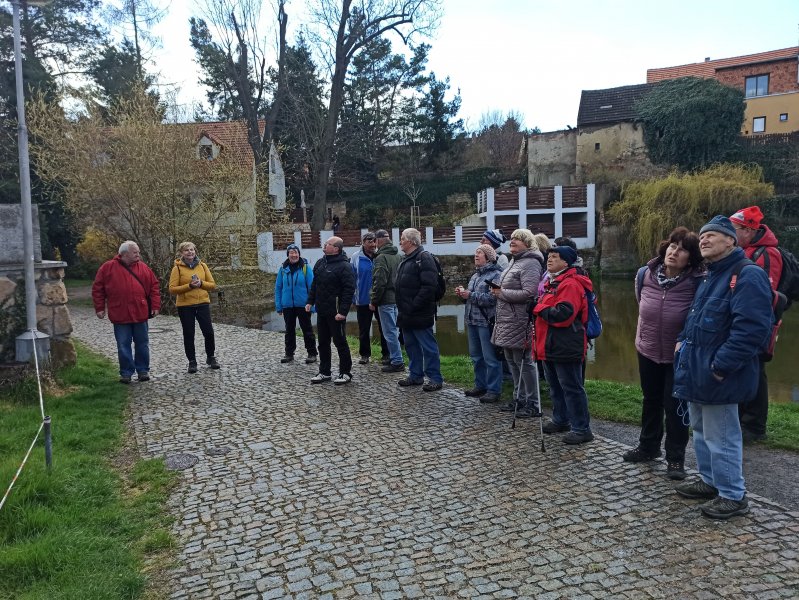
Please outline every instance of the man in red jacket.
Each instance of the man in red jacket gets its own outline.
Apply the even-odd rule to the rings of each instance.
[[[121,245],[117,256],[103,264],[98,271],[92,287],[92,297],[97,317],[103,319],[106,315],[106,306],[109,320],[113,323],[120,367],[120,382],[128,385],[135,370],[140,382],[149,381],[149,353],[148,320],[159,313],[161,304],[159,282],[151,269],[141,261],[140,249],[134,241],[125,241]],[[132,343],[135,349],[135,355],[132,349]]]
[[[766,271],[772,289],[776,291],[782,273],[783,263],[782,256],[777,248],[778,240],[772,231],[762,222],[763,214],[758,205],[741,209],[731,216],[730,220],[735,228],[739,245],[744,251],[745,255]],[[739,404],[739,415],[744,442],[751,442],[765,439],[768,410],[768,383],[765,369],[766,362],[761,355],[758,389],[756,396],[750,402]]]

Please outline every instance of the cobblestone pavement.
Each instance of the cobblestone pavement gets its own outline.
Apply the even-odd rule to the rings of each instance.
[[[131,385],[132,424],[141,455],[148,457],[194,454],[198,464],[181,472],[181,482],[170,503],[177,516],[178,565],[172,572],[171,598],[538,598],[799,598],[799,516],[765,499],[751,496],[752,514],[719,524],[700,517],[695,502],[679,498],[664,475],[664,464],[638,466],[620,461],[621,444],[602,438],[581,447],[566,447],[557,436],[547,436],[546,453],[541,453],[538,422],[522,421],[511,431],[508,417],[470,400],[452,388],[434,394],[397,388],[397,375],[381,374],[377,365],[354,366],[354,381],[348,386],[310,385],[315,365],[277,363],[282,353],[282,334],[216,325],[221,370],[186,375],[179,323],[175,318],[159,317],[151,322],[152,382]],[[80,309],[74,313],[75,336],[110,357],[116,357],[111,325]]]

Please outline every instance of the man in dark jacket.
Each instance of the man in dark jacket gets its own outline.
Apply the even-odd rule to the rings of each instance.
[[[158,315],[161,303],[159,281],[151,269],[141,261],[140,249],[134,241],[125,241],[120,246],[118,255],[101,266],[96,275],[92,288],[92,295],[96,316],[101,319],[105,318],[107,309],[108,318],[113,324],[120,367],[120,383],[129,384],[135,370],[139,381],[149,381],[149,358],[148,319]]]
[[[382,334],[385,339],[390,358],[389,363],[382,368],[382,372],[400,372],[404,370],[404,365],[401,348],[399,341],[399,330],[397,324],[397,311],[395,285],[397,270],[401,260],[396,247],[392,244],[389,233],[382,229],[375,232],[377,251],[373,264],[372,283],[369,308],[373,311],[377,311]]]
[[[312,306],[316,306],[320,365],[318,374],[311,379],[311,383],[322,383],[331,380],[331,338],[337,350],[339,358],[339,376],[333,381],[337,386],[349,383],[352,378],[351,372],[352,362],[350,351],[345,336],[345,324],[355,289],[355,277],[346,255],[343,250],[343,239],[331,236],[325,243],[323,250],[324,256],[315,263],[313,271],[314,275],[305,310],[310,314]]]
[[[683,329],[677,338],[673,393],[674,397],[688,404],[700,479],[678,485],[675,489],[682,497],[709,500],[700,506],[701,513],[709,518],[725,520],[749,512],[743,474],[742,437],[738,416],[738,404],[754,397],[758,383],[758,355],[764,350],[769,339],[773,320],[771,304],[772,294],[765,271],[754,265],[743,266],[736,277],[735,272],[747,260],[742,249],[738,248],[735,228],[729,218],[718,214],[700,230],[700,252],[708,264],[708,273],[698,288]]]
[[[782,273],[783,263],[782,256],[777,248],[778,240],[768,226],[762,223],[763,215],[759,207],[751,206],[738,211],[729,218],[735,228],[739,245],[744,251],[745,255],[766,271],[773,291],[777,289]],[[768,413],[768,386],[765,357],[759,357],[759,376],[757,392],[750,402],[739,404],[739,414],[744,442],[766,439],[766,428]]]
[[[375,258],[376,239],[374,233],[368,232],[362,236],[361,250],[356,252],[350,260],[355,276],[355,282],[356,286],[353,301],[356,307],[359,332],[359,364],[368,364],[371,357],[371,327],[373,319],[377,320],[383,358],[387,358],[389,354],[387,343],[382,332],[378,314],[369,307],[373,276],[373,262]]]
[[[433,330],[436,312],[435,292],[437,288],[438,274],[435,262],[430,254],[422,249],[420,232],[412,227],[403,231],[400,240],[400,246],[405,256],[398,266],[395,289],[398,312],[398,324],[402,331],[406,350],[409,360],[409,376],[397,383],[402,387],[423,385],[423,391],[437,391],[443,388],[443,378],[440,371],[440,357],[438,345]],[[428,382],[424,384],[424,375],[428,376]]]

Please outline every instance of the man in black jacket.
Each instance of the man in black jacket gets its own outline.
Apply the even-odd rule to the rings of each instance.
[[[443,378],[440,371],[440,357],[438,345],[433,330],[436,312],[435,294],[438,282],[438,272],[432,256],[422,248],[420,232],[412,227],[403,231],[400,240],[400,247],[405,255],[397,270],[395,289],[398,312],[398,324],[402,331],[406,350],[409,360],[409,376],[397,383],[404,387],[418,385],[423,385],[423,391],[437,391],[443,388]],[[425,374],[428,378],[428,382],[424,383]]]
[[[352,363],[351,354],[345,336],[345,324],[355,289],[355,278],[343,247],[343,239],[331,236],[325,243],[323,250],[325,256],[318,260],[313,268],[314,276],[305,310],[310,313],[312,305],[316,306],[320,365],[318,374],[311,379],[311,383],[322,383],[331,380],[331,338],[337,350],[339,358],[339,376],[333,381],[337,386],[349,383],[352,378],[351,371]]]

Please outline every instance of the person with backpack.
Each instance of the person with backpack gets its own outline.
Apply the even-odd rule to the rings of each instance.
[[[689,437],[686,408],[680,409],[677,400],[672,396],[674,351],[677,336],[681,331],[699,283],[704,274],[698,236],[684,227],[677,227],[659,246],[658,255],[638,270],[635,282],[635,293],[639,308],[635,345],[638,356],[639,374],[643,396],[639,442],[635,448],[625,452],[622,457],[625,462],[639,463],[653,461],[661,455],[661,443],[664,437],[664,416],[665,420],[665,449],[667,465],[667,477],[673,480],[685,480],[686,474],[684,467],[685,453]]]
[[[499,409],[504,412],[516,412],[516,417],[527,418],[539,416],[541,407],[538,384],[538,371],[532,357],[530,305],[536,297],[536,292],[543,269],[544,261],[532,233],[526,229],[517,229],[511,235],[510,241],[511,261],[507,269],[501,273],[497,282],[500,287],[491,289],[497,300],[495,326],[491,341],[494,345],[502,347],[504,355],[512,376],[514,388],[513,400]]]
[[[395,285],[395,294],[398,313],[398,324],[401,329],[409,362],[408,366],[409,376],[397,382],[399,386],[405,387],[421,385],[424,391],[431,392],[441,390],[443,386],[443,377],[440,370],[440,352],[433,330],[436,313],[436,304],[439,294],[440,269],[434,257],[422,247],[420,231],[414,228],[408,228],[403,231],[400,238],[400,247],[405,256],[398,266]],[[429,378],[426,384],[424,380],[425,375]]]
[[[284,357],[280,358],[280,363],[288,363],[293,361],[296,348],[296,327],[298,320],[303,336],[304,344],[307,352],[306,365],[317,361],[317,348],[311,320],[311,314],[305,311],[305,306],[313,281],[313,271],[309,265],[307,259],[301,257],[300,247],[293,243],[288,245],[286,251],[287,257],[277,274],[275,285],[275,304],[276,312],[283,317],[285,326],[285,335],[284,342],[285,350]]]
[[[783,270],[783,258],[778,248],[778,241],[775,235],[762,221],[764,215],[758,206],[750,206],[737,211],[729,218],[735,229],[739,246],[744,250],[744,255],[766,271],[772,289],[777,290]],[[768,384],[766,372],[767,357],[759,356],[759,374],[757,391],[751,401],[739,405],[739,416],[744,442],[753,442],[765,439],[768,413]]]
[[[533,332],[536,360],[542,360],[553,406],[552,418],[543,426],[544,433],[569,432],[562,438],[565,444],[576,445],[592,441],[594,437],[591,430],[587,396],[584,387],[582,370],[587,348],[586,324],[588,320],[588,300],[586,292],[593,292],[593,285],[588,277],[577,272],[575,265],[578,258],[576,251],[569,246],[555,246],[548,252],[547,263],[549,278],[544,295],[539,298],[533,310],[535,321]]]

